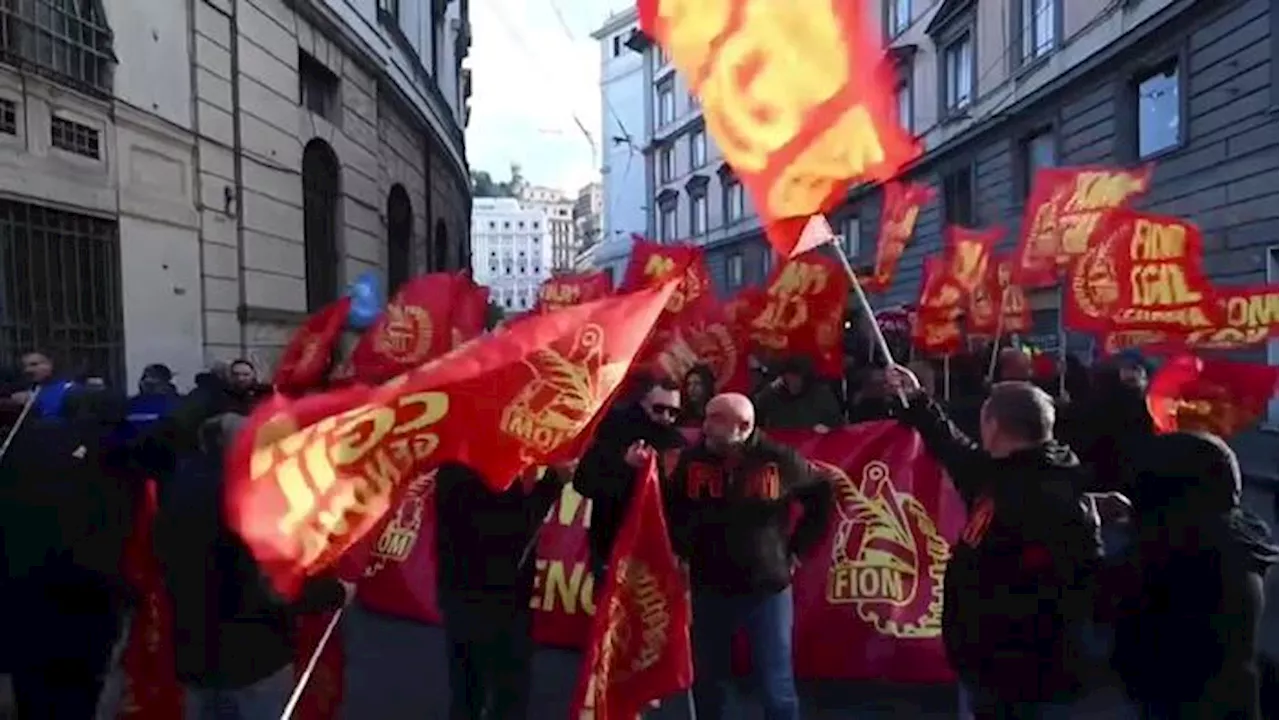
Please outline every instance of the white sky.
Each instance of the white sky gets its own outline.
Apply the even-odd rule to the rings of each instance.
[[[467,131],[468,160],[473,170],[489,172],[498,182],[508,178],[510,163],[519,163],[527,182],[553,187],[571,194],[598,177],[598,161],[593,159],[592,141],[597,143],[600,131],[599,44],[589,34],[602,25],[611,8],[620,9],[626,0],[471,0],[473,41],[466,64],[472,69],[471,121]],[[589,143],[574,121],[575,114],[592,136]],[[568,29],[557,19],[557,8]]]

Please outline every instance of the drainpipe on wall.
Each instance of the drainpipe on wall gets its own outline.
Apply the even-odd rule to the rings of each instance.
[[[231,95],[233,130],[233,173],[236,231],[236,248],[238,271],[238,299],[237,318],[239,323],[240,357],[248,357],[248,335],[245,242],[245,229],[243,209],[243,157],[241,108],[239,84],[240,68],[238,49],[239,30],[238,25],[238,5],[240,0],[229,0],[231,9],[229,42],[230,46],[231,84]]]
[[[204,211],[202,171],[201,142],[201,128],[199,118],[199,95],[198,67],[199,61],[196,50],[198,40],[196,16],[198,11],[197,4],[205,0],[188,0],[188,21],[191,127],[195,142],[193,150],[193,194],[197,210],[197,264],[200,286],[200,317],[201,349],[202,361],[205,356],[208,340],[207,295],[205,291],[205,263],[203,255],[204,235]]]

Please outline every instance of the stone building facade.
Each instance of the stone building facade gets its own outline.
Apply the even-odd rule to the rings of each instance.
[[[293,327],[362,272],[374,269],[392,285],[417,272],[468,266],[470,199],[463,140],[470,77],[460,66],[470,42],[466,0],[408,4],[383,0],[358,11],[338,0],[53,0],[0,7],[7,31],[0,40],[0,363],[7,366],[32,347],[48,351],[70,372],[92,371],[129,387],[147,363],[166,362],[185,387],[208,362],[248,356],[268,370]],[[42,30],[35,6],[70,24],[69,39]]]

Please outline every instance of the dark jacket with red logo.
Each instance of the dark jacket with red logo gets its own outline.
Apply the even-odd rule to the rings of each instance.
[[[933,401],[918,395],[900,418],[921,433],[929,453],[943,465],[968,508],[968,522],[953,548],[945,576],[943,634],[949,660],[961,678],[1005,700],[1030,702],[1067,699],[1079,689],[1081,649],[1078,642],[1092,613],[1091,576],[1102,554],[1097,526],[1082,506],[1083,491],[1088,483],[1087,474],[1070,448],[1053,442],[996,459],[956,427]]]
[[[807,461],[791,448],[772,442],[757,430],[742,448],[736,460],[713,453],[702,441],[683,451],[667,489],[668,522],[675,553],[689,562],[691,586],[726,594],[773,594],[790,586],[792,558],[803,556],[823,538],[833,502],[831,485],[810,473]],[[792,532],[791,503],[800,503],[804,513]]]

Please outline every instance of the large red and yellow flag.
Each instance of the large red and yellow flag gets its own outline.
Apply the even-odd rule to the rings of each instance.
[[[953,282],[967,294],[973,293],[987,277],[995,245],[1005,233],[1004,228],[976,229],[952,225],[944,229],[944,256],[947,271]]]
[[[1225,323],[1219,326],[1181,333],[1158,330],[1114,330],[1101,334],[1103,349],[1108,354],[1135,347],[1144,347],[1160,352],[1178,352],[1188,350],[1239,350],[1264,345],[1280,333],[1280,296],[1274,283],[1245,286],[1215,286],[1214,291]]]
[[[946,259],[939,255],[925,257],[922,267],[920,287],[912,327],[912,344],[925,355],[944,356],[955,354],[962,348],[962,340],[959,318],[964,311],[967,294],[952,277]]]
[[[592,622],[569,717],[582,720],[634,720],[647,703],[689,688],[693,680],[692,653],[690,636],[691,606],[686,584],[673,553],[668,535],[655,459],[642,472],[613,549],[609,570]]]
[[[864,288],[871,292],[883,292],[890,288],[900,260],[914,232],[920,209],[931,200],[935,193],[931,187],[907,182],[890,181],[884,185],[883,204],[880,229],[872,275],[862,280]]]
[[[350,310],[352,298],[344,296],[310,316],[304,324],[297,329],[284,349],[274,372],[273,383],[276,388],[287,394],[295,394],[308,391],[322,385],[333,360],[335,351]]]
[[[1015,282],[1026,288],[1042,288],[1058,284],[1060,273],[1089,249],[1090,241],[1101,219],[1108,211],[1127,206],[1129,202],[1145,193],[1150,184],[1152,165],[1146,165],[1133,169],[1098,167],[1044,168],[1037,170],[1027,201],[1014,271]]]
[[[642,30],[665,48],[700,101],[707,127],[726,159],[750,193],[772,244],[783,258],[793,255],[807,218],[830,208],[854,182],[888,180],[920,152],[916,142],[896,121],[895,82],[870,13],[871,4],[841,0],[778,2],[770,0],[637,0]]]
[[[1214,288],[1202,269],[1203,241],[1200,231],[1194,224],[1175,218],[1142,213],[1126,208],[1109,212],[1099,224],[1090,246],[1071,267],[1064,292],[1064,325],[1071,330],[1099,333],[1124,330],[1157,330],[1185,334],[1221,327],[1226,322],[1222,306],[1216,298]]]
[[[1275,366],[1207,359],[1189,355],[1180,355],[1167,361],[1152,378],[1147,391],[1147,407],[1159,432],[1210,432],[1226,439],[1257,424],[1277,390],[1277,374]]]
[[[304,579],[326,570],[371,529],[399,497],[411,479],[448,460],[470,466],[494,489],[504,490],[523,469],[575,457],[600,412],[622,380],[673,291],[674,283],[538,316],[483,337],[377,387],[359,386],[291,401],[278,397],[256,410],[229,457],[224,501],[230,525],[242,537],[279,592],[291,597]]]
[[[685,313],[698,310],[712,302],[710,277],[706,265],[703,248],[690,245],[664,245],[635,236],[630,258],[619,292],[631,292],[644,288],[657,286],[674,279],[680,280],[669,302],[660,325]]]
[[[850,280],[841,262],[831,257],[825,249],[819,248],[786,261],[774,271],[767,285],[766,296],[762,307],[752,320],[750,329],[752,342],[768,354],[788,356],[796,355],[811,358],[816,372],[825,377],[843,377],[843,340],[844,318],[850,289]]]
[[[356,380],[369,384],[380,383],[442,355],[453,346],[452,317],[456,301],[472,283],[469,276],[458,273],[434,273],[416,277],[403,284],[381,316],[361,337],[351,355],[350,366]]]
[[[459,295],[454,300],[450,319],[451,335],[451,347],[457,347],[483,334],[486,330],[490,292],[487,287],[476,285],[468,272],[462,275],[458,281]]]
[[[544,281],[539,289],[536,312],[548,312],[570,306],[592,301],[606,297],[612,292],[612,284],[609,274],[603,271],[556,274]]]

